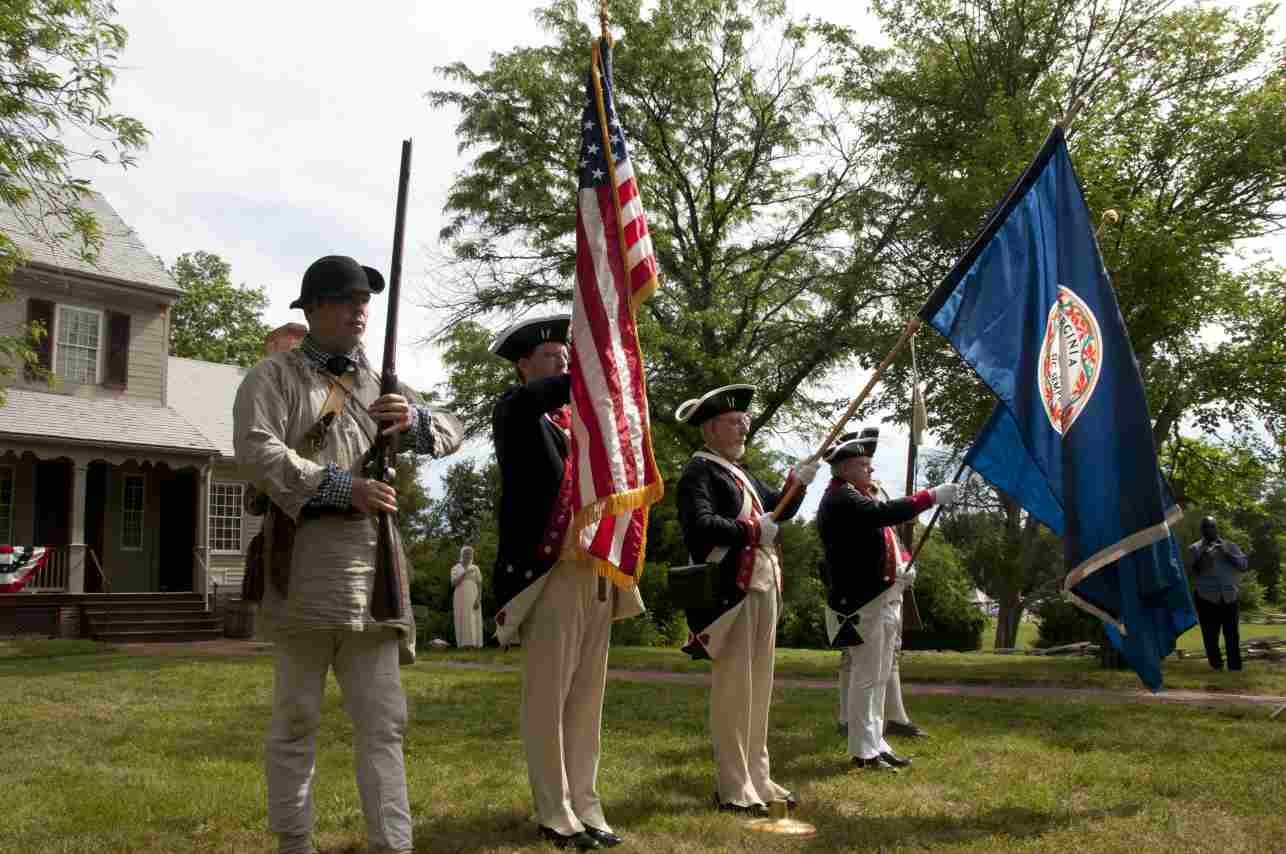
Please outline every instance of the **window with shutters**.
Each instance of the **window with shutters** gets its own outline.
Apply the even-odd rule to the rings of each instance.
[[[98,380],[102,315],[99,310],[62,305],[58,307],[55,324],[56,330],[54,353],[55,373],[66,382],[82,384],[96,384]]]
[[[140,475],[125,475],[123,479],[122,512],[122,526],[121,549],[126,550],[141,550],[143,542],[144,498],[144,478]]]
[[[210,486],[209,511],[209,542],[211,550],[216,553],[240,553],[242,549],[242,509],[243,483],[212,482]]]
[[[14,490],[14,468],[10,466],[0,466],[0,544],[13,544]]]

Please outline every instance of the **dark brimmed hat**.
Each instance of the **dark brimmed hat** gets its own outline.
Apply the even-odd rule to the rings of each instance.
[[[747,411],[755,391],[755,386],[743,384],[733,384],[720,387],[708,392],[700,398],[684,401],[675,411],[675,420],[698,426],[711,418],[729,412],[743,412]]]
[[[514,363],[527,356],[538,346],[548,342],[567,343],[570,323],[570,314],[559,314],[550,316],[519,321],[499,333],[490,348],[490,352],[500,356]]]
[[[849,458],[862,456],[871,457],[875,454],[879,432],[878,427],[866,427],[857,432],[846,433],[839,437],[838,441],[823,454],[823,460],[829,463],[837,463]]]
[[[338,297],[354,292],[381,293],[385,286],[385,280],[379,270],[361,265],[351,257],[331,255],[322,257],[310,265],[303,276],[300,296],[290,304],[290,309],[298,309],[319,297]]]

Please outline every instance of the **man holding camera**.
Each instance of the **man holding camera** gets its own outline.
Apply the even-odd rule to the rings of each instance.
[[[1215,670],[1222,670],[1224,664],[1219,644],[1219,634],[1222,629],[1227,652],[1228,670],[1239,672],[1242,668],[1239,633],[1239,592],[1240,574],[1246,571],[1248,564],[1247,557],[1236,544],[1220,538],[1215,520],[1206,516],[1201,523],[1202,540],[1189,546],[1190,571],[1195,575],[1194,600],[1209,664]]]

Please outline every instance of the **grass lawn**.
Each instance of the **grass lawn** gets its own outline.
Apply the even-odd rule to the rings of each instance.
[[[915,718],[935,733],[926,744],[905,745],[917,764],[897,778],[851,771],[833,726],[833,691],[779,689],[770,738],[775,778],[798,791],[821,837],[805,842],[748,834],[736,819],[709,810],[712,768],[705,728],[706,691],[693,686],[612,682],[607,695],[600,788],[611,820],[628,841],[621,852],[781,851],[1120,852],[1193,850],[1286,851],[1286,722],[1267,720],[1265,709],[1203,709],[923,697],[915,699]],[[69,648],[52,657],[35,646],[19,651],[6,644],[0,659],[0,789],[7,794],[0,852],[221,852],[271,852],[273,842],[266,832],[261,753],[270,700],[271,658],[146,658]],[[418,852],[549,851],[536,843],[516,718],[519,687],[517,674],[437,669],[428,656],[403,672],[412,714],[407,743],[408,773]],[[357,854],[364,825],[352,776],[349,727],[332,680],[324,709],[315,794],[322,852]]]
[[[1019,685],[1051,685],[1068,687],[1142,690],[1142,684],[1131,670],[1112,671],[1100,667],[1097,658],[1012,655],[1002,656],[989,653],[904,652],[900,667],[904,681],[948,683]],[[1164,679],[1167,688],[1286,696],[1286,664],[1249,661],[1243,673],[1213,672],[1202,657],[1179,659],[1171,657],[1164,663]],[[614,668],[676,672],[709,672],[709,662],[696,662],[674,648],[612,647],[609,664]],[[839,654],[831,650],[778,649],[776,673],[783,678],[830,679],[837,677]],[[438,655],[448,661],[496,664],[519,664],[521,652],[514,650],[503,652],[495,648],[424,653],[430,659]],[[1284,627],[1245,627],[1276,630],[1267,636],[1286,637]]]

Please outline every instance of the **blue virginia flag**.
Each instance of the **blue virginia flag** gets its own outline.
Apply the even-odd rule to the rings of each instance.
[[[1110,637],[1149,689],[1162,687],[1161,660],[1174,650],[1176,638],[1196,622],[1179,552],[1168,525],[1180,516],[1160,477],[1144,390],[1119,308],[1099,253],[1085,201],[1069,157],[1062,129],[1056,127],[1033,163],[1014,186],[985,229],[920,312],[923,319],[943,334],[997,396],[999,403],[966,458],[966,463],[1063,538],[1067,571],[1063,595],[1104,620]]]

